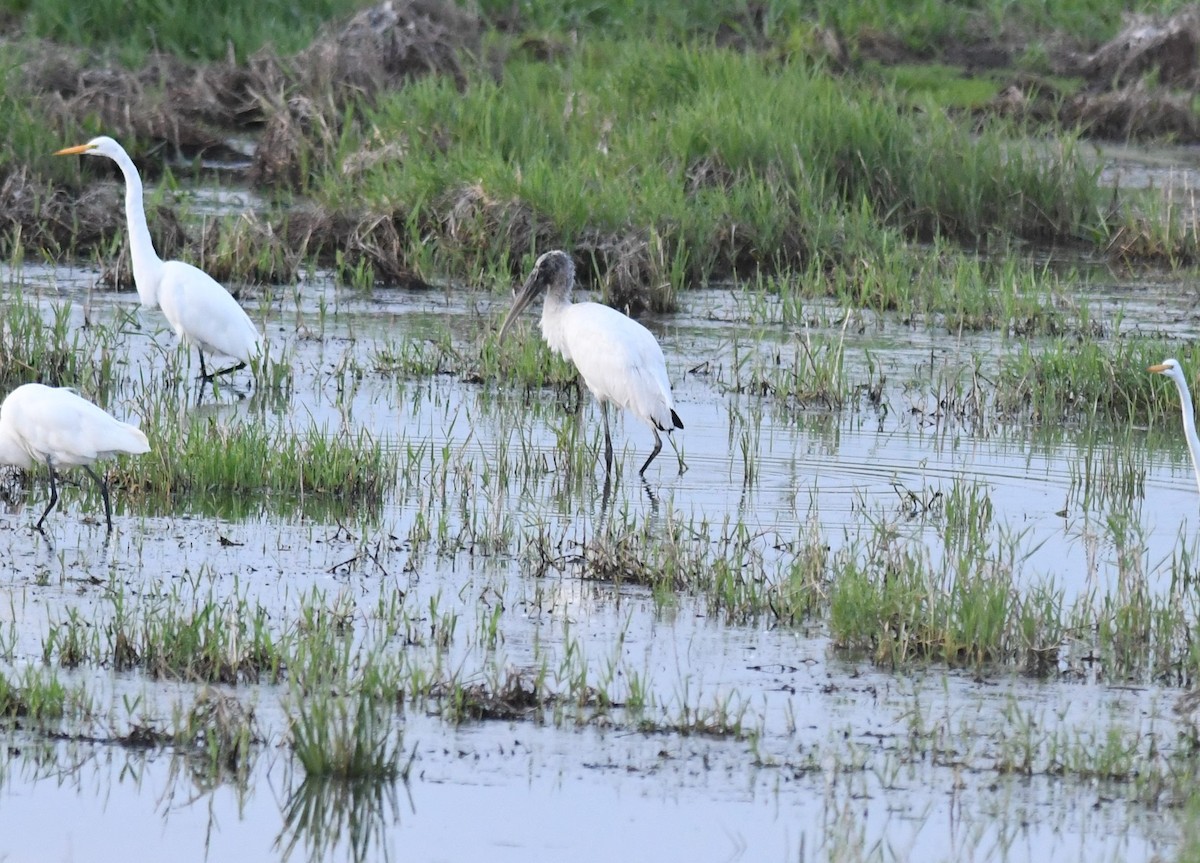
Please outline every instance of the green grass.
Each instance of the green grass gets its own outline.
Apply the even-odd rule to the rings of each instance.
[[[960,109],[980,108],[997,95],[1004,84],[1002,78],[979,77],[965,73],[956,68],[935,63],[891,66],[879,69],[877,73],[895,89],[900,100],[930,108],[946,107]]]
[[[307,776],[345,780],[375,779],[390,780],[402,775],[402,739],[395,732],[396,716],[394,703],[376,701],[370,694],[362,691],[346,696],[326,691],[309,691],[295,701],[290,722],[291,745]]]
[[[132,3],[98,0],[94,2],[7,0],[0,7],[7,18],[17,20],[28,34],[113,54],[129,65],[141,63],[149,52],[159,50],[190,60],[215,60],[224,58],[230,49],[242,61],[266,45],[282,53],[292,53],[306,46],[323,22],[345,15],[364,5],[360,0],[308,0],[299,3],[270,0],[252,7],[230,0],[214,3],[186,2],[160,3],[138,0]]]
[[[122,374],[119,357],[122,351],[119,326],[81,329],[73,324],[71,303],[55,303],[46,313],[35,299],[28,297],[18,289],[6,292],[4,313],[0,318],[0,390],[5,394],[23,383],[37,382],[52,386],[70,386],[105,408],[114,394]]]
[[[29,667],[19,675],[0,674],[0,717],[35,722],[41,722],[61,718],[67,710],[69,699],[68,690],[53,671]]]
[[[105,666],[116,670],[141,669],[153,677],[233,684],[250,680],[278,680],[285,671],[286,659],[280,634],[272,628],[267,610],[238,595],[220,598],[213,595],[188,597],[176,587],[160,595],[136,602],[120,588],[106,594],[106,618],[100,626],[96,620],[86,620],[74,609],[68,610],[63,620],[52,621],[42,646],[44,661],[70,667],[88,664]]]
[[[259,418],[229,423],[203,417],[178,424],[171,412],[155,414],[146,430],[153,450],[136,461],[120,462],[109,475],[130,500],[141,500],[170,509],[182,505],[208,511],[246,515],[266,507],[274,511],[336,511],[342,513],[376,511],[393,484],[398,462],[396,455],[365,429],[335,432],[311,424],[295,430],[285,426],[269,425]]]
[[[1190,345],[1169,343],[1162,339],[1129,337],[1105,341],[1062,339],[1042,345],[1023,343],[1016,352],[1003,359],[997,387],[997,404],[1002,416],[1031,419],[1038,423],[1114,421],[1157,422],[1178,420],[1179,398],[1172,383],[1146,371],[1147,367],[1173,356],[1190,369],[1200,368],[1200,358],[1196,358]]]
[[[366,118],[382,137],[406,142],[405,160],[384,160],[346,181],[335,165],[317,181],[314,194],[334,210],[401,211],[409,224],[429,225],[447,252],[439,264],[458,272],[455,238],[488,260],[521,260],[534,251],[526,221],[539,226],[540,244],[571,247],[582,240],[636,231],[660,237],[666,259],[686,264],[672,267],[672,289],[732,274],[801,266],[818,255],[840,262],[879,249],[891,229],[911,238],[940,236],[974,242],[995,234],[1045,240],[1091,237],[1103,230],[1094,170],[1084,165],[1070,142],[1036,153],[997,123],[974,134],[939,113],[898,112],[893,98],[806,67],[728,51],[652,45],[633,40],[620,43],[591,42],[559,64],[511,61],[502,84],[477,76],[462,93],[443,79],[424,79],[383,100]],[[470,188],[475,204],[457,213],[451,229],[441,215]]]

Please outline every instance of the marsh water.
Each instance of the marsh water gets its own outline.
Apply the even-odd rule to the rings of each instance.
[[[90,727],[50,735],[32,728],[10,733],[0,776],[0,856],[13,860],[523,859],[795,860],[840,859],[1130,860],[1172,855],[1181,838],[1165,804],[1132,799],[1127,783],[1002,768],[1021,746],[1044,762],[1048,746],[1100,746],[1116,732],[1145,752],[1182,746],[1177,689],[1097,681],[1076,655],[1047,678],[919,665],[896,671],[835,649],[822,625],[716,613],[701,597],[581,577],[580,550],[611,518],[665,536],[681,528],[711,545],[740,528],[766,573],[802,541],[862,555],[880,527],[923,550],[936,570],[947,546],[937,504],[959,486],[987,497],[999,555],[1011,556],[1014,583],[1083,604],[1123,590],[1132,567],[1153,591],[1168,591],[1174,555],[1194,544],[1200,512],[1183,435],[1073,427],[1036,430],[957,415],[946,403],[956,382],[993,373],[1006,343],[995,333],[962,334],[815,302],[792,324],[768,298],[715,289],[685,293],[678,312],[647,320],[663,346],[685,426],[640,482],[635,472],[652,443],[649,431],[627,417],[613,427],[620,476],[606,497],[600,460],[577,472],[570,453],[603,444],[594,402],[453,374],[396,374],[381,370],[380,354],[444,339],[467,352],[508,307],[507,286],[456,287],[445,292],[352,291],[316,274],[301,284],[255,294],[245,303],[296,377],[287,397],[256,393],[248,379],[179,402],[180,415],[337,432],[364,427],[409,461],[415,481],[398,483],[376,512],[346,513],[284,501],[248,508],[217,500],[149,514],[119,500],[109,543],[81,493],[67,494],[45,537],[30,530],[47,492],[40,476],[0,516],[0,617],[15,669],[41,665],[48,626],[76,613],[100,629],[111,616],[114,585],[130,597],[242,595],[282,620],[314,589],[348,607],[358,628],[382,597],[399,595],[422,627],[453,614],[456,632],[430,661],[480,682],[531,668],[547,669],[552,689],[575,676],[612,687],[614,709],[452,722],[435,709],[397,708],[394,731],[413,760],[407,780],[359,785],[308,780],[286,744],[289,711],[299,695],[284,685],[215,686],[253,709],[261,740],[244,776],[211,778],[163,745],[129,746],[131,728],[170,724],[173,711],[207,687],[128,671],[61,670],[64,681],[84,680],[96,706]],[[738,385],[740,375],[794,361],[804,344],[842,345],[845,379],[880,389],[841,407],[789,403]],[[97,290],[94,270],[28,267],[4,273],[5,291],[35,299],[48,318],[67,303],[74,326],[111,324],[136,308],[136,295]],[[1120,310],[1127,327],[1182,336],[1195,331],[1195,313],[1174,285],[1093,274],[1086,289],[1094,316]],[[162,360],[175,341],[158,313],[139,311],[121,327],[127,376]],[[623,722],[620,705],[637,691],[651,706],[650,722]],[[136,400],[116,398],[113,413],[138,416]],[[432,647],[395,639],[394,650],[432,653]],[[538,338],[532,310],[516,338]],[[1114,473],[1134,478],[1126,494],[1111,488]]]

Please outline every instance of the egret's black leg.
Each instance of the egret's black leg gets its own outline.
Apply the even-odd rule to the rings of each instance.
[[[200,379],[203,381],[211,381],[212,376],[208,374],[205,362],[203,351],[198,349],[198,353],[201,367],[201,372]]]
[[[613,450],[611,442],[611,437],[609,425],[608,406],[608,401],[601,401],[602,413],[604,421],[605,441],[605,449],[606,475],[611,473],[613,457]]]
[[[655,438],[655,445],[652,451],[639,471],[639,475],[643,475],[651,463],[659,453],[662,447],[661,437],[657,429],[652,427]]]
[[[236,364],[220,370],[212,372],[208,379],[210,379],[237,371],[245,368],[247,364],[244,360]]]
[[[48,469],[51,495],[49,502],[35,526],[37,530],[41,531],[46,518],[54,508],[58,500],[58,495],[56,481],[55,471],[51,463],[48,460],[47,465]]]
[[[103,479],[92,470],[90,466],[84,464],[84,469],[95,481],[100,489],[105,511],[107,529],[111,534],[112,528],[110,498],[106,483]]]

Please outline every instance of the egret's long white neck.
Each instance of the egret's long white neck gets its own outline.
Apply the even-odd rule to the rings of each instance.
[[[143,187],[138,171],[128,155],[122,151],[114,158],[124,177],[126,187],[125,202],[130,244],[130,251],[135,284],[143,306],[152,308],[157,306],[159,283],[161,279],[162,263],[154,248],[146,219],[143,197]]]
[[[1182,408],[1183,424],[1198,485],[1200,488],[1200,438],[1198,438],[1192,398],[1184,375],[1180,371],[1175,380],[1180,397]]]

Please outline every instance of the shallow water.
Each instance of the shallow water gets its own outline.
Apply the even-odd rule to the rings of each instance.
[[[938,379],[1011,347],[993,334],[953,337],[882,318],[844,339],[848,380],[869,381],[866,352],[887,376],[882,409],[794,408],[728,389],[730,370],[747,349],[791,357],[796,332],[757,314],[729,290],[690,293],[680,313],[648,322],[663,344],[685,426],[640,483],[634,474],[650,445],[650,432],[624,419],[613,428],[621,475],[605,509],[599,463],[582,481],[564,476],[574,432],[593,449],[601,444],[598,408],[442,375],[401,380],[372,370],[375,351],[406,338],[433,337],[447,326],[463,351],[503,313],[508,294],[347,293],[319,280],[246,303],[265,324],[272,351],[295,368],[294,396],[281,404],[225,389],[178,410],[290,428],[369,428],[398,452],[421,451],[421,467],[385,500],[377,518],[314,516],[290,506],[240,516],[220,511],[139,512],[117,500],[116,533],[108,545],[78,494],[66,495],[44,538],[29,529],[47,493],[38,477],[27,506],[0,513],[0,554],[10,562],[0,594],[0,631],[8,632],[16,669],[39,665],[47,630],[74,610],[101,629],[113,613],[110,590],[119,586],[131,597],[244,595],[285,619],[314,587],[366,611],[395,589],[424,625],[445,612],[459,615],[444,661],[476,681],[547,666],[553,687],[580,673],[627,698],[636,681],[650,693],[657,730],[631,729],[617,710],[585,720],[453,722],[412,709],[400,714],[396,729],[415,756],[411,778],[380,799],[346,801],[306,785],[285,744],[290,697],[287,687],[242,685],[230,691],[254,706],[265,739],[246,782],[200,783],[170,751],[129,749],[115,740],[140,720],[163,722],[199,689],[130,672],[78,671],[101,707],[91,739],[60,740],[14,729],[0,787],[0,819],[26,828],[4,831],[0,851],[12,859],[280,859],[291,841],[309,859],[377,858],[538,860],[635,858],[716,860],[851,859],[1144,859],[1174,851],[1178,829],[1154,807],[1129,801],[1128,785],[1048,776],[1053,740],[1102,741],[1116,727],[1158,752],[1179,744],[1173,690],[1103,685],[1064,661],[1064,681],[974,680],[970,673],[930,670],[891,674],[835,652],[820,627],[737,623],[686,594],[663,601],[644,589],[581,580],[577,548],[612,518],[661,532],[684,523],[716,542],[733,524],[745,524],[769,573],[786,546],[814,533],[834,551],[858,548],[881,523],[926,551],[935,570],[945,556],[944,524],[919,504],[964,483],[981,487],[992,505],[994,530],[1020,553],[1015,582],[1060,591],[1068,604],[1111,595],[1130,573],[1121,540],[1136,538],[1140,575],[1162,592],[1179,543],[1194,543],[1200,510],[1182,436],[1131,450],[1116,432],[974,427],[939,412]],[[103,323],[136,306],[135,295],[91,291],[94,272],[27,268],[0,277],[50,310],[68,300],[75,323]],[[1127,326],[1183,335],[1192,319],[1171,285],[1094,285],[1096,308],[1122,308]],[[131,370],[160,363],[173,338],[158,314],[142,311],[121,342]],[[1137,496],[1104,493],[1095,467],[1127,457],[1145,474]],[[740,717],[742,735],[680,734],[678,718],[724,711]],[[997,768],[1025,735],[1040,767],[1030,777]],[[558,553],[551,567],[539,571],[532,556],[548,540]],[[503,610],[494,644],[478,635],[498,604]],[[821,344],[844,337],[833,325],[809,330]],[[438,524],[427,541],[414,540],[422,518]],[[398,642],[395,649],[420,657],[432,649]],[[532,311],[517,338],[536,338]],[[310,813],[305,826],[288,821],[288,811]],[[815,320],[837,319],[837,310],[814,309]]]

